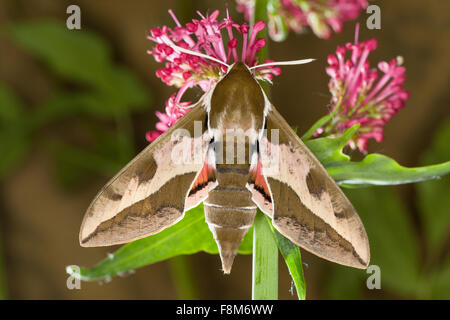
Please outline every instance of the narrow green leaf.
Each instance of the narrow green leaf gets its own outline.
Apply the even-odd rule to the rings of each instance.
[[[81,268],[79,277],[83,280],[88,281],[97,280],[114,276],[143,266],[148,265],[180,255],[193,254],[202,251],[212,254],[218,254],[218,248],[209,229],[204,217],[203,205],[200,205],[195,208],[185,213],[184,217],[181,221],[157,234],[138,240],[134,241],[123,246],[110,256],[92,268]],[[248,237],[253,234],[249,232],[240,247],[238,252],[242,254],[252,252],[248,247],[249,243]],[[67,272],[71,274],[74,272],[69,266]]]
[[[355,124],[355,125],[348,129],[340,136],[335,138],[331,138],[327,137],[309,140],[305,142],[306,146],[314,153],[317,158],[326,168],[345,163],[350,161],[350,157],[343,153],[343,149],[347,143],[356,132],[359,128],[359,124]]]
[[[348,187],[375,185],[395,185],[423,181],[437,178],[450,173],[450,161],[439,164],[413,168],[409,168],[401,166],[394,160],[386,156],[374,153],[366,156],[363,160],[358,162],[350,161],[350,157],[343,153],[343,149],[348,141],[358,129],[358,125],[354,125],[340,136],[335,138],[321,138],[309,140],[305,142],[308,147],[325,167],[334,180],[343,186]]]
[[[338,108],[335,108],[332,112],[324,116],[314,123],[312,127],[300,138],[304,141],[306,141],[312,138],[314,133],[320,128],[323,126],[334,117],[338,110]],[[358,127],[359,129],[359,125],[358,123]]]
[[[349,162],[345,164],[336,165],[327,169],[331,176],[341,185],[348,186],[387,185],[394,185],[417,182],[426,180],[435,179],[450,173],[450,161],[439,164],[413,168],[409,168],[401,166],[394,160],[386,156],[379,154],[370,154],[359,162]]]
[[[271,219],[266,216],[268,224],[271,226],[272,233],[276,240],[277,245],[284,259],[289,270],[291,276],[294,282],[299,300],[305,300],[306,296],[306,284],[303,271],[302,264],[301,256],[299,247],[294,244],[288,239],[282,235],[275,229],[271,223]]]
[[[252,289],[252,300],[274,300],[278,299],[278,251],[277,244],[269,223],[265,218],[264,214],[258,210],[254,223],[253,256]]]

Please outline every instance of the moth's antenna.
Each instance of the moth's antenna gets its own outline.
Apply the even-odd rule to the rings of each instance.
[[[168,45],[169,45],[172,49],[186,53],[192,55],[200,57],[214,61],[223,65],[227,67],[228,68],[230,68],[230,65],[218,59],[199,52],[197,52],[187,49],[181,47],[176,45],[171,42],[167,41],[163,41]]]
[[[277,61],[279,62],[273,61],[275,62],[270,62],[254,66],[250,67],[249,69],[251,70],[262,67],[278,65],[297,65],[309,63],[315,60],[316,59],[303,59],[301,60],[283,61]]]

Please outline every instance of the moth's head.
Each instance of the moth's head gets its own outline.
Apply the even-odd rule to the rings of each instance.
[[[234,63],[229,67],[227,72],[224,75],[221,80],[228,78],[238,79],[236,78],[238,78],[243,80],[248,79],[246,80],[255,79],[255,75],[253,70],[252,70],[243,62],[238,61]]]
[[[227,74],[234,73],[248,73],[253,75],[253,73],[248,66],[244,63],[239,61],[240,62],[236,62],[230,66],[229,70],[228,70]]]

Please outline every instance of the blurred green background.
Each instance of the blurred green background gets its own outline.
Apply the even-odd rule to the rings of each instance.
[[[145,132],[153,128],[156,121],[155,110],[163,110],[165,100],[176,90],[163,85],[154,73],[159,66],[145,51],[153,46],[145,37],[151,27],[173,24],[166,10],[173,9],[183,24],[194,17],[196,10],[220,9],[224,14],[225,2],[209,0],[150,0],[110,1],[0,0],[0,167],[1,195],[0,230],[0,297],[16,299],[172,299],[179,298],[248,299],[251,295],[251,256],[237,256],[231,275],[224,276],[220,270],[220,258],[205,253],[184,257],[142,268],[130,276],[113,278],[109,283],[81,283],[82,290],[67,290],[65,266],[76,263],[92,266],[117,248],[81,248],[78,243],[78,233],[82,217],[91,200],[107,180],[146,145]],[[302,251],[308,299],[361,299],[450,298],[450,177],[439,180],[398,187],[381,187],[346,191],[360,214],[368,232],[372,254],[371,263],[381,267],[381,290],[369,290],[366,286],[367,272],[336,265]],[[371,145],[370,151],[386,154],[407,167],[443,162],[450,159],[450,121],[448,84],[450,80],[450,24],[448,18],[450,3],[442,1],[416,2],[398,0],[373,2],[381,6],[382,30],[365,29],[365,12],[358,19],[362,26],[360,40],[377,37],[380,46],[370,57],[372,63],[402,55],[407,69],[406,89],[412,93],[405,108],[387,124],[385,142]],[[283,68],[283,74],[274,80],[271,98],[280,111],[300,133],[306,131],[318,118],[326,113],[330,96],[327,89],[326,58],[337,46],[353,39],[354,22],[347,22],[343,33],[333,36],[331,40],[322,40],[310,33],[299,35],[291,34],[284,43],[269,43],[271,59],[283,60],[313,57],[318,61],[304,66]],[[66,9],[71,3],[81,6],[81,31],[71,31],[65,27]],[[290,292],[292,283],[284,262],[280,261],[280,299],[297,299]],[[193,91],[189,96],[195,101],[202,93]],[[234,1],[229,1],[230,10],[234,13]],[[232,13],[241,22],[242,15]]]

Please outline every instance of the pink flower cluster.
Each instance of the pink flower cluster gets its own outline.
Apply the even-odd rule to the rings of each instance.
[[[409,93],[402,88],[405,78],[405,68],[401,66],[402,58],[393,59],[389,62],[380,62],[377,69],[371,68],[368,59],[369,53],[377,48],[376,38],[360,43],[348,43],[337,48],[336,53],[329,56],[326,71],[330,77],[329,88],[332,95],[332,111],[336,113],[331,121],[314,134],[335,135],[340,133],[359,122],[360,128],[355,136],[350,142],[350,148],[357,149],[363,152],[367,151],[368,139],[374,139],[380,143],[383,139],[383,130],[385,123],[405,105],[405,100],[409,98]]]
[[[166,131],[179,119],[183,116],[190,110],[186,108],[190,105],[190,102],[175,102],[176,98],[176,94],[174,94],[167,100],[166,104],[165,113],[158,112],[157,110],[156,115],[159,119],[159,122],[155,126],[157,130],[151,131],[147,131],[146,138],[149,142],[153,141],[160,135]]]
[[[343,27],[343,22],[357,18],[363,9],[368,6],[367,0],[274,0],[269,2],[268,6],[269,28],[269,33],[273,39],[281,39],[279,34],[283,30],[278,26],[282,23],[295,32],[303,32],[305,27],[309,26],[318,37],[326,39],[330,38],[332,31],[340,33]],[[236,0],[237,4],[237,10],[244,13],[246,19],[250,20],[253,13],[255,0]]]
[[[217,62],[201,57],[178,51],[170,46],[171,44],[212,57],[229,64],[239,61],[245,62],[249,67],[257,64],[257,53],[266,45],[265,38],[257,38],[258,33],[265,28],[265,23],[261,21],[255,23],[252,29],[246,24],[237,24],[229,16],[227,11],[227,18],[218,21],[219,11],[217,10],[206,17],[199,13],[200,19],[194,19],[183,27],[171,10],[169,11],[177,27],[171,28],[165,27],[152,29],[148,39],[156,43],[154,49],[147,52],[155,57],[156,62],[165,63],[165,67],[158,69],[156,74],[167,85],[179,88],[178,92],[170,97],[166,104],[166,114],[156,112],[159,120],[155,130],[147,133],[147,140],[153,141],[188,111],[189,102],[181,102],[182,97],[186,90],[194,86],[198,86],[205,92],[209,90],[214,83],[218,81],[223,73],[227,71],[225,66]],[[267,66],[255,69],[255,76],[259,79],[270,80],[281,73],[281,68],[273,66]],[[238,52],[238,42],[242,51]],[[236,31],[239,37],[235,37]]]

